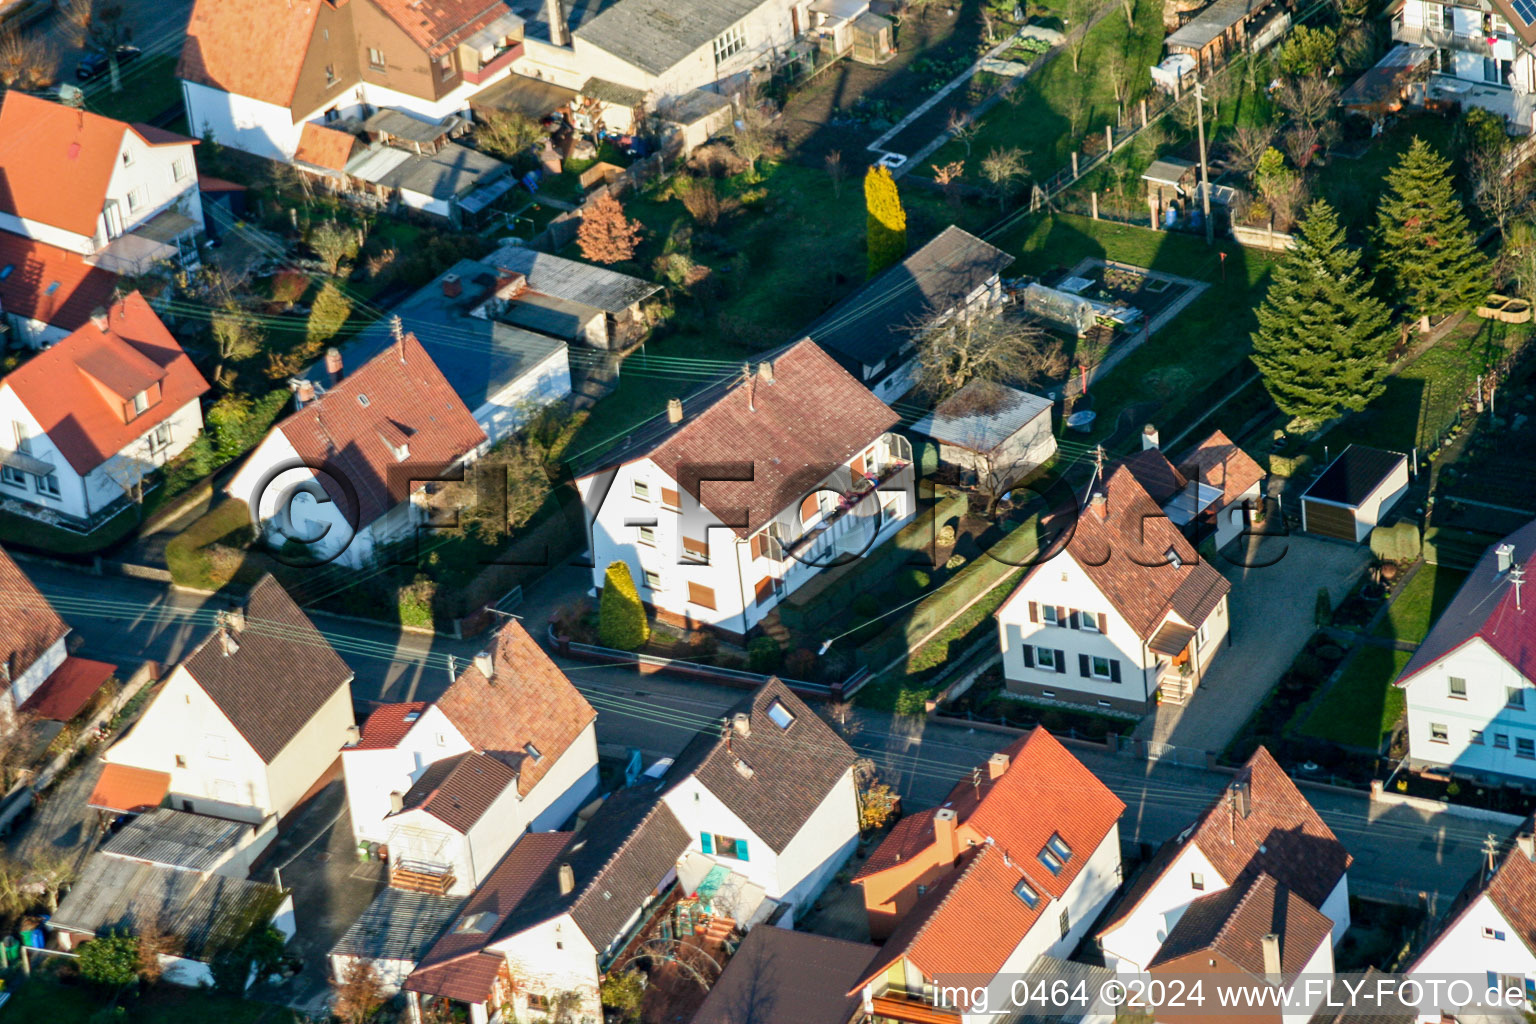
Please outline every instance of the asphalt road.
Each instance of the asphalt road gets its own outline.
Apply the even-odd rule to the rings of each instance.
[[[1491,832],[1506,840],[1508,830],[1448,814],[1373,803],[1367,795],[1308,787],[1307,795],[1356,858],[1351,875],[1363,892],[1432,893],[1437,901],[1448,901],[1479,866],[1483,842]],[[173,664],[210,631],[211,613],[223,603],[140,580],[99,577],[26,560],[21,567],[85,641],[80,653],[131,668],[146,658]],[[630,668],[565,662],[561,666],[599,712],[598,738],[605,751],[639,748],[648,759],[675,754],[697,730],[718,728],[721,714],[741,697],[741,690],[660,675],[642,675]],[[873,758],[912,811],[939,803],[957,781],[1014,738],[1003,733],[861,710],[850,741],[860,753]],[[449,683],[448,657],[468,658],[479,648],[478,642],[408,633],[383,625],[317,614],[314,621],[356,673],[353,696],[362,711],[372,702],[435,698]],[[1075,748],[1077,755],[1127,803],[1121,833],[1129,841],[1157,844],[1182,830],[1226,782],[1228,775],[1161,762],[1149,765],[1091,748]]]

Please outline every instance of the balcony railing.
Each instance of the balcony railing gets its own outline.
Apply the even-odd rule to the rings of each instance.
[[[511,64],[522,55],[524,48],[522,42],[517,42],[475,70],[464,70],[462,76],[465,81],[471,84],[479,85]]]
[[[393,888],[437,895],[446,895],[456,881],[451,866],[419,860],[405,859],[390,862],[389,883]]]
[[[856,521],[874,519],[878,522],[881,512],[879,495],[905,489],[905,480],[901,487],[883,487],[905,473],[910,475],[911,463],[897,461],[888,462],[873,478],[866,476],[857,484],[842,493],[836,508],[825,513],[797,539],[785,547],[786,553],[798,558],[817,543],[829,537],[836,538],[846,534]]]
[[[1498,57],[1497,47],[1489,43],[1489,38],[1496,38],[1502,43],[1508,43],[1505,39],[1484,34],[1481,30],[1474,34],[1461,34],[1448,29],[1438,29],[1425,26],[1410,26],[1403,23],[1400,18],[1393,21],[1393,37],[1395,41],[1444,49],[1451,49],[1488,58]],[[1507,54],[1501,59],[1510,59],[1513,54]]]
[[[872,998],[871,1013],[875,1018],[884,1018],[916,1024],[956,1024],[961,1019],[959,1010],[935,1005],[920,998],[894,989],[889,989],[884,993]]]

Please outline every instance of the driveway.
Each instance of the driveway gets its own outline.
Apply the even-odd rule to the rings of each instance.
[[[1191,700],[1183,706],[1164,704],[1139,724],[1135,737],[1213,752],[1221,752],[1240,730],[1314,632],[1315,597],[1319,588],[1326,586],[1336,608],[1371,560],[1368,548],[1297,534],[1250,538],[1249,569],[1222,558],[1218,566],[1232,586],[1229,597],[1230,645],[1217,656]]]

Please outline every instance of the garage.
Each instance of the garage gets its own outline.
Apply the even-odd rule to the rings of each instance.
[[[1363,542],[1407,490],[1409,479],[1408,457],[1401,453],[1352,444],[1345,449],[1304,492],[1301,502],[1302,526],[1306,532],[1356,543]]]

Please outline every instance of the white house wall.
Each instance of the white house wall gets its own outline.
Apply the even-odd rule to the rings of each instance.
[[[1536,781],[1536,758],[1519,756],[1520,739],[1530,740],[1536,751],[1536,694],[1518,671],[1479,636],[1417,673],[1406,685],[1409,755],[1414,761],[1450,767],[1459,771],[1492,773]],[[1449,695],[1449,678],[1464,678],[1467,692],[1465,700]],[[1525,708],[1510,708],[1507,703],[1507,690],[1514,688],[1524,692]],[[1431,738],[1434,724],[1446,727],[1447,742],[1437,742]],[[1482,743],[1473,743],[1473,731],[1482,730]],[[1498,746],[1498,735],[1507,737],[1507,749]]]
[[[1356,511],[1357,541],[1363,541],[1380,521],[1385,512],[1390,511],[1406,492],[1409,484],[1409,475],[1405,459],[1390,476]],[[1481,57],[1475,57],[1481,69]]]
[[[395,822],[385,820],[391,809],[390,793],[405,793],[424,770],[433,762],[471,750],[471,745],[434,704],[423,710],[422,715],[395,747],[371,749],[348,748],[342,752],[345,781],[355,837],[360,841],[387,842]]]
[[[530,991],[550,994],[572,990],[581,992],[584,997],[578,1014],[587,1014],[594,1020],[601,1019],[598,991],[597,951],[569,915],[561,915],[487,947],[507,957],[513,978],[523,982],[523,991],[517,993],[515,1010],[519,1020],[526,1019],[526,993]]]
[[[844,865],[856,846],[859,835],[859,824],[856,785],[851,767],[824,797],[819,805],[778,857],[777,870],[784,901],[798,908],[810,906],[834,873]]]
[[[1196,845],[1190,843],[1183,848],[1127,917],[1113,929],[1102,935],[1101,942],[1106,965],[1122,974],[1143,973],[1169,932],[1193,900],[1228,888],[1226,882]],[[1191,878],[1196,873],[1203,877],[1204,889],[1194,889]]]
[[[203,221],[193,143],[150,146],[131,130],[125,132],[122,143],[106,193],[106,200],[115,201],[121,216],[124,233],[130,233],[161,212],[174,208],[192,220],[201,229]],[[108,243],[105,230],[99,230],[95,241],[99,247]]]
[[[50,324],[44,321],[25,317],[14,313],[5,313],[5,321],[11,329],[13,340],[34,349],[45,348],[66,337],[71,333],[68,329]]]
[[[322,705],[271,762],[267,769],[273,812],[282,818],[297,805],[300,800],[336,762],[354,724],[350,685],[341,685]]]
[[[190,133],[201,138],[211,134],[214,141],[260,157],[284,162],[289,161],[297,148],[302,125],[286,107],[226,92],[197,83],[181,80]]]
[[[203,427],[200,398],[192,398],[168,417],[128,444],[110,459],[91,471],[84,479],[86,515],[93,515],[125,495],[124,484],[162,467],[188,448],[202,431]],[[150,451],[147,435],[163,425],[170,427],[170,443],[165,447]]]
[[[553,402],[563,400],[571,394],[572,386],[567,346],[563,346],[478,408],[474,414],[475,420],[485,432],[489,441],[495,442],[516,432],[540,409]]]
[[[689,850],[700,852],[761,886],[769,898],[780,898],[789,887],[782,885],[778,854],[694,776],[690,776],[662,797],[689,835]],[[701,840],[702,832],[746,841],[748,860],[744,861],[722,855],[713,844],[711,851],[704,851]]]
[[[1336,945],[1341,942],[1351,923],[1349,904],[1348,877],[1346,872],[1340,878],[1331,892],[1319,909],[1332,922],[1331,945]]]
[[[70,231],[36,221],[22,218],[10,213],[0,212],[0,230],[32,239],[80,254],[91,254],[96,250],[93,236]]]
[[[595,718],[560,755],[521,804],[520,818],[531,831],[551,831],[556,829],[592,798],[599,781]]]
[[[12,433],[15,425],[22,425],[27,432],[31,455],[53,465],[61,494],[57,497],[38,492],[35,478],[29,474],[24,484],[14,485],[0,479],[0,493],[13,499],[23,501],[79,519],[86,519],[88,506],[82,478],[76,473],[51,439],[43,433],[40,423],[27,408],[9,385],[0,386],[0,432],[0,446],[11,448],[17,443]],[[14,425],[9,430],[4,424]]]
[[[67,632],[51,645],[36,659],[12,680],[10,690],[13,706],[19,708],[67,658]]]
[[[171,806],[179,809],[258,824],[275,810],[268,788],[266,765],[207,694],[194,681],[183,665],[178,665],[135,725],[102,756],[107,762],[169,773]]]
[[[1536,978],[1536,958],[1522,940],[1518,931],[1508,923],[1495,905],[1484,894],[1477,897],[1462,915],[1453,921],[1428,950],[1408,971],[1410,977],[1438,977],[1448,975],[1470,975],[1482,979],[1489,971],[1501,976]],[[1424,1024],[1438,1024],[1442,1014],[1438,1010],[1418,1017]],[[1444,1007],[1446,1013],[1455,1013],[1455,1007]]]

